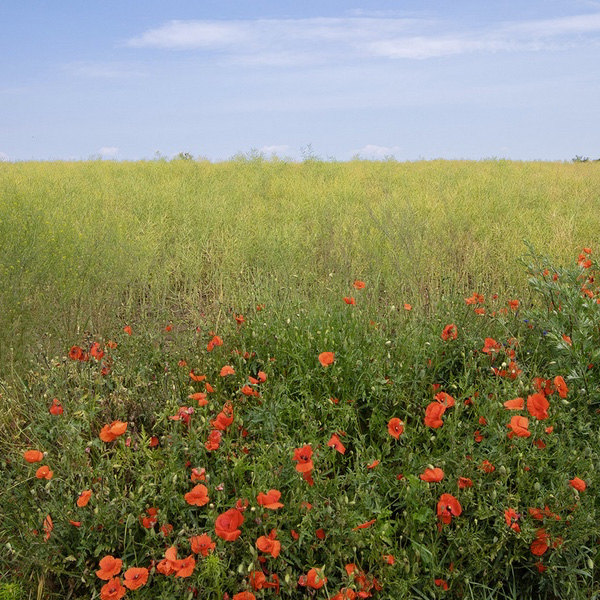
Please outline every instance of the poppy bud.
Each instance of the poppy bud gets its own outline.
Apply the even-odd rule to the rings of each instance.
[[[533,487],[535,491],[539,491],[541,486],[539,482],[535,482]]]

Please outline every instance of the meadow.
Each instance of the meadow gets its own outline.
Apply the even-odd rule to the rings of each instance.
[[[249,156],[223,163],[177,161],[0,164],[0,434],[2,490],[0,494],[0,598],[211,598],[245,600],[256,598],[599,598],[598,470],[600,466],[600,312],[595,240],[599,225],[599,164],[437,161],[409,163],[264,160]]]

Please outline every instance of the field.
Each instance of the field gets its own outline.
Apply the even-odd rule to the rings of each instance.
[[[0,598],[226,598],[562,598],[599,598],[599,528],[600,318],[595,241],[600,225],[598,164],[484,162],[283,162],[244,157],[223,164],[182,160],[129,163],[0,163],[0,434],[2,490],[0,498]]]

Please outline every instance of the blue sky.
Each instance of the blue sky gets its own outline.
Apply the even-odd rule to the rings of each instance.
[[[324,159],[348,160],[354,156],[376,159],[392,156],[399,160],[507,158],[521,160],[568,160],[578,155],[600,158],[600,0],[405,0],[316,1],[312,0],[105,0],[98,2],[25,0],[1,3],[0,20],[0,160],[109,159],[130,160],[174,155],[182,151],[220,161],[252,150],[297,159],[310,152]]]

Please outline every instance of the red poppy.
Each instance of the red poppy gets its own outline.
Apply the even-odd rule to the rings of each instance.
[[[420,475],[420,479],[426,482],[440,482],[444,476],[444,471],[440,468],[428,468]]]
[[[216,543],[212,541],[211,537],[206,534],[200,535],[189,538],[190,543],[192,552],[199,554],[205,557],[216,548]]]
[[[458,480],[458,486],[461,490],[462,489],[473,487],[473,483],[471,479],[469,478],[464,477],[460,476]]]
[[[311,458],[313,453],[312,447],[309,445],[302,446],[304,447],[294,449],[294,454],[292,460],[297,461],[296,470],[302,473],[308,472],[312,470],[314,466]]]
[[[175,577],[179,577],[184,578],[191,576],[194,570],[196,563],[195,559],[193,555],[189,555],[189,556],[179,561],[180,565],[175,574]]]
[[[43,461],[44,455],[41,451],[37,450],[28,450],[23,455],[25,460],[29,463],[34,463]]]
[[[455,407],[455,401],[452,396],[445,392],[438,392],[434,397],[435,400],[442,404],[447,408]]]
[[[320,589],[327,582],[327,578],[323,574],[321,569],[311,568],[306,576],[306,585],[314,589]]]
[[[381,462],[377,459],[375,459],[368,465],[367,466],[368,469],[373,469],[379,465],[380,463]]]
[[[189,395],[188,398],[193,400],[197,400],[200,407],[204,406],[208,404],[207,395],[205,392],[198,392]]]
[[[321,354],[320,352],[318,359],[322,366],[326,367],[334,363],[335,359],[335,356],[333,352],[322,352]]]
[[[447,324],[444,328],[442,332],[441,337],[444,341],[457,339],[457,329],[456,325],[452,324]]]
[[[356,289],[364,289],[366,284],[365,283],[364,281],[359,280],[355,280],[353,284],[353,287]]]
[[[235,372],[234,368],[229,365],[224,365],[226,366],[223,366],[220,372],[220,376],[223,377],[235,374]]]
[[[90,355],[95,359],[97,360],[101,360],[104,355],[104,352],[98,342],[94,342],[91,347],[90,351]]]
[[[165,552],[165,558],[159,562],[156,566],[156,570],[160,573],[164,575],[170,575],[176,573],[181,568],[182,564],[182,560],[177,559],[177,548],[174,546],[170,546]]]
[[[525,403],[523,398],[519,397],[507,401],[503,404],[506,409],[511,410],[522,410],[524,409],[524,405]]]
[[[345,454],[346,449],[336,434],[332,434],[331,438],[330,439],[327,443],[328,446],[333,448],[337,451],[342,454]]]
[[[119,600],[125,596],[127,589],[121,585],[120,578],[115,577],[110,579],[103,587],[102,585],[100,596],[101,600]]]
[[[489,474],[495,471],[495,466],[486,459],[484,459],[481,464],[480,467],[483,471]]]
[[[448,583],[443,579],[439,578],[436,578],[434,581],[435,585],[439,587],[442,587],[443,590],[446,591],[449,589]]]
[[[219,448],[222,436],[221,431],[217,430],[218,429],[213,429],[209,434],[207,442],[205,444],[205,448],[210,451],[217,450]]]
[[[122,560],[114,557],[110,555],[108,555],[101,559],[99,563],[100,569],[95,573],[99,578],[104,580],[108,580],[117,575],[121,571],[122,565]]]
[[[408,303],[404,303],[404,305],[403,306],[406,311],[411,311],[412,309],[412,305]]]
[[[118,437],[124,434],[127,429],[127,423],[119,421],[114,421],[109,425],[105,425],[100,432],[99,436],[102,441],[108,442],[112,442]]]
[[[203,481],[207,480],[206,479],[206,469],[204,468],[192,468],[192,470],[190,478],[192,482]]]
[[[544,420],[548,418],[548,413],[549,403],[544,394],[540,393],[536,393],[527,397],[527,409],[531,416],[535,417],[539,420]]]
[[[452,516],[460,516],[462,512],[462,508],[458,500],[453,495],[445,493],[441,495],[437,505],[437,515],[444,524],[450,524]]]
[[[557,391],[560,397],[564,399],[567,397],[568,392],[568,388],[562,376],[556,376],[553,381]]]
[[[55,415],[62,415],[63,413],[63,408],[60,402],[57,398],[53,398],[52,405],[49,409],[50,414]]]
[[[376,522],[376,519],[372,519],[372,520],[365,522],[353,528],[352,531],[355,531],[359,529],[364,529],[368,528]]]
[[[239,510],[232,508],[221,514],[217,518],[215,522],[215,532],[217,536],[226,541],[235,541],[241,534],[239,527],[244,521],[244,516]]]
[[[569,481],[570,486],[582,493],[586,488],[586,484],[585,481],[577,477],[575,477]]]
[[[484,347],[482,348],[482,352],[493,356],[493,354],[498,352],[502,349],[502,345],[492,338],[487,337],[484,341]]]
[[[446,405],[434,401],[427,406],[425,415],[424,424],[429,427],[434,428],[438,428],[443,426],[443,422],[441,418],[446,410]]]
[[[82,360],[84,353],[81,347],[75,345],[70,348],[69,354],[69,358],[72,360]]]
[[[257,501],[259,505],[263,506],[268,509],[275,510],[284,506],[279,500],[281,496],[281,492],[275,489],[271,489],[266,493],[260,492],[257,497]]]
[[[387,429],[389,434],[394,438],[399,439],[399,436],[403,434],[404,429],[404,425],[402,421],[398,418],[394,416],[388,423]]]
[[[78,507],[86,507],[90,500],[92,495],[92,491],[90,490],[86,490],[82,492],[81,492],[78,498],[76,503]]]
[[[256,600],[256,598],[254,594],[248,591],[243,591],[238,593],[233,596],[233,600]]]
[[[208,491],[207,487],[202,484],[197,484],[190,492],[186,493],[184,497],[187,503],[191,505],[202,506],[209,502]]]
[[[535,540],[531,543],[530,548],[531,552],[536,556],[540,556],[544,554],[548,549],[550,544],[549,536],[543,528],[537,531]]]
[[[133,567],[124,572],[124,586],[131,590],[137,589],[143,586],[147,583],[149,572],[147,568],[139,567]]]
[[[245,321],[244,316],[241,314],[237,315],[234,315],[234,318],[237,324],[240,325],[244,323]]]
[[[216,419],[211,421],[210,423],[213,428],[217,430],[224,431],[231,425],[234,419],[233,411],[233,407],[230,403],[224,404],[224,406],[222,411],[217,415]]]
[[[257,539],[256,543],[256,547],[264,553],[269,554],[276,559],[280,552],[281,548],[281,543],[276,539],[277,531],[273,528],[268,536],[262,536]]]
[[[132,334],[132,328],[128,325],[123,328],[123,331],[129,335],[130,337]]]
[[[49,480],[53,478],[53,473],[47,465],[43,465],[38,468],[36,472],[36,478]]]
[[[518,437],[527,437],[531,436],[531,432],[528,430],[528,426],[529,420],[525,417],[516,415],[511,418],[511,422],[506,426],[513,430],[507,434],[509,438],[511,438],[516,435]]]
[[[520,518],[520,516],[514,509],[510,508],[504,511],[505,520],[507,525],[512,529],[518,533],[520,532],[520,526],[518,525],[518,521]]]
[[[190,374],[189,372],[190,377],[193,381],[200,382],[205,380],[207,376],[203,375],[197,375],[195,374],[193,369],[191,369]]]
[[[344,297],[343,299],[346,304],[351,305],[355,305],[356,303],[355,298],[353,297]]]

